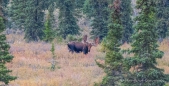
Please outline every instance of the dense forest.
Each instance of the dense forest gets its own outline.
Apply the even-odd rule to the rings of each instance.
[[[0,74],[0,85],[19,86],[169,86],[169,42],[169,0],[0,0]]]

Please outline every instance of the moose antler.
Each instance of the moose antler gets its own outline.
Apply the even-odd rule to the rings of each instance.
[[[97,46],[99,44],[100,38],[98,37],[97,36],[94,40],[95,45]]]
[[[87,39],[87,35],[84,35],[83,38],[83,42],[86,43]]]

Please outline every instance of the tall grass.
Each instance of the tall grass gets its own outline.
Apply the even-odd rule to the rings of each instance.
[[[101,46],[93,47],[92,46],[91,52],[88,53],[90,54],[84,55],[81,53],[77,54],[75,53],[73,54],[68,51],[66,44],[59,44],[55,43],[55,53],[57,62],[56,69],[55,71],[51,71],[50,68],[51,68],[52,54],[50,50],[51,48],[51,44],[43,42],[36,42],[26,43],[23,38],[23,36],[14,34],[9,34],[11,35],[7,35],[7,40],[11,46],[10,51],[9,49],[10,53],[14,56],[14,58],[11,63],[8,63],[7,66],[10,69],[14,71],[10,74],[18,77],[15,81],[11,81],[8,86],[93,86],[95,82],[96,83],[97,83],[101,82],[104,75],[104,74],[103,70],[96,65],[95,60],[96,59],[98,59],[98,63],[99,62],[104,64],[104,58],[105,54],[100,52]],[[158,65],[156,65],[160,68],[164,68],[165,72],[165,73],[169,73],[169,44],[168,46],[169,41],[168,40],[164,40],[160,45],[159,49],[163,51],[164,55],[162,59],[157,59]],[[123,49],[127,49],[132,47],[128,44],[124,44],[124,45],[120,47]],[[12,40],[14,42],[9,42]],[[4,83],[0,83],[0,85],[2,84]]]
[[[50,68],[51,68],[52,54],[50,50],[51,48],[51,44],[43,42],[35,42],[27,43],[23,40],[23,36],[16,35],[12,34],[8,35],[7,36],[7,42],[8,40],[11,47],[9,51],[14,57],[14,58],[11,63],[7,64],[8,68],[14,71],[11,74],[18,77],[19,78],[14,81],[10,81],[9,85],[14,86],[93,86],[94,82],[99,82],[101,81],[104,74],[103,70],[96,65],[95,63],[96,55],[102,55],[102,53],[98,52],[98,51],[97,47],[92,47],[90,54],[84,55],[81,53],[77,54],[75,53],[73,54],[68,51],[66,44],[64,44],[60,45],[56,43],[55,46],[55,52],[57,63],[55,71],[51,71]],[[9,41],[13,41],[12,43]]]

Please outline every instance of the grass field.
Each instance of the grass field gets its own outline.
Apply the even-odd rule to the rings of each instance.
[[[102,79],[104,75],[104,71],[96,65],[95,60],[97,59],[101,59],[98,61],[103,62],[104,57],[104,53],[99,52],[100,48],[100,46],[94,47],[92,47],[91,51],[88,55],[78,54],[73,54],[69,53],[66,45],[64,44],[55,44],[55,50],[57,65],[56,64],[56,68],[53,72],[50,68],[51,68],[52,54],[50,50],[51,48],[51,44],[43,42],[36,42],[26,43],[23,38],[23,36],[14,34],[9,34],[11,35],[7,35],[7,42],[9,42],[11,46],[10,51],[9,49],[10,53],[14,56],[14,58],[11,63],[7,64],[7,67],[14,71],[10,74],[18,77],[15,81],[11,81],[8,86],[93,86],[95,82],[96,83],[100,82]],[[162,59],[157,60],[158,64],[157,66],[165,69],[165,73],[169,73],[169,41],[165,40],[160,44],[160,45],[159,49],[163,51],[165,53]],[[130,45],[126,44],[120,47],[123,49],[130,48]]]
[[[52,54],[50,50],[51,48],[51,44],[43,42],[34,42],[28,43],[24,42],[23,37],[24,36],[11,34],[7,36],[7,41],[10,43],[11,47],[9,51],[14,57],[14,58],[11,63],[7,64],[7,65],[9,69],[13,70],[12,74],[10,74],[18,77],[16,80],[9,83],[10,86],[93,86],[94,82],[99,82],[101,81],[104,74],[102,69],[98,67],[95,63],[95,59],[98,58],[103,58],[105,54],[98,52],[98,47],[92,47],[92,48],[91,52],[87,55],[83,55],[82,53],[78,54],[73,54],[69,53],[66,45],[59,45],[55,44],[55,49],[56,59],[57,63],[55,71],[51,71],[51,68]]]

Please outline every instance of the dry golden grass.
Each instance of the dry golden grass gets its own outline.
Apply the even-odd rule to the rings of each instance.
[[[10,53],[14,56],[14,58],[11,63],[7,64],[8,68],[14,71],[10,74],[19,77],[14,81],[12,81],[8,84],[11,86],[93,86],[94,82],[96,82],[96,83],[101,81],[104,74],[103,70],[96,65],[95,60],[97,58],[97,54],[99,56],[103,56],[102,53],[98,52],[98,48],[96,47],[92,47],[92,49],[90,53],[86,55],[81,54],[83,53],[78,54],[74,53],[74,54],[69,53],[66,45],[61,45],[55,44],[55,50],[57,65],[56,64],[56,68],[53,72],[50,68],[51,67],[52,55],[50,50],[51,48],[51,44],[43,42],[34,42],[28,43],[24,42],[23,37],[24,36],[11,34],[7,36],[7,42],[9,42],[11,46],[10,51],[9,49]],[[102,58],[104,57],[100,57],[98,58]]]
[[[158,66],[159,68],[163,68],[165,73],[168,74],[169,74],[169,40],[165,39],[165,41],[164,39],[162,43],[160,43],[160,45],[159,49],[164,52],[164,54],[162,58],[163,59],[158,59],[157,62],[158,62]]]
[[[14,58],[11,63],[7,64],[8,68],[12,70],[11,76],[12,75],[19,77],[14,81],[9,82],[9,86],[93,86],[95,82],[97,83],[102,81],[104,74],[103,70],[96,65],[95,60],[97,58],[100,63],[104,63],[104,58],[105,54],[100,52],[101,46],[93,47],[90,53],[86,55],[81,54],[83,53],[78,54],[74,53],[74,54],[69,53],[66,45],[63,45],[55,44],[55,50],[57,65],[55,70],[53,71],[50,70],[52,58],[52,55],[50,50],[51,48],[51,44],[43,42],[34,42],[28,43],[24,42],[23,36],[14,34],[9,34],[11,35],[7,35],[7,42],[9,42],[11,46],[10,51],[9,49],[10,53],[14,56]],[[168,41],[164,40],[161,44],[159,48],[161,50],[165,52],[165,53],[162,59],[157,59],[158,65],[156,65],[160,68],[164,68],[165,72],[165,73],[169,73],[169,57],[168,59],[169,54]],[[120,47],[123,49],[127,49],[132,47],[128,44],[124,44],[124,45]]]

